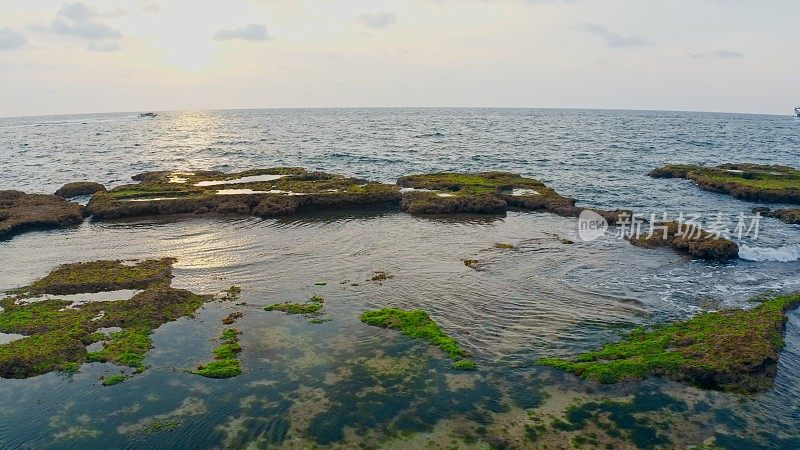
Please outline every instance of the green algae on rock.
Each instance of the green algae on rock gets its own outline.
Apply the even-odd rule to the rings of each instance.
[[[396,183],[404,190],[400,209],[412,214],[450,214],[454,213],[503,214],[510,208],[516,208],[535,211],[544,211],[567,217],[577,217],[585,208],[577,207],[575,199],[561,195],[538,180],[508,172],[493,171],[476,173],[435,173],[405,176],[399,178]],[[617,217],[625,211],[611,211],[593,210],[602,216],[612,224],[616,223]]]
[[[81,196],[85,196],[94,194],[98,192],[105,191],[106,189],[102,184],[94,182],[72,182],[64,185],[55,192],[54,195],[65,198],[71,198]]]
[[[8,297],[0,301],[0,332],[24,334],[25,337],[0,346],[0,378],[25,378],[59,370],[66,370],[84,362],[111,362],[140,371],[145,369],[143,356],[152,347],[151,332],[163,324],[192,315],[209,298],[187,291],[169,287],[172,259],[142,261],[134,267],[111,261],[73,264],[62,266],[49,275],[18,291],[24,293],[19,297]],[[33,292],[57,294],[113,291],[129,285],[133,281],[143,291],[126,300],[77,304],[67,300],[49,299],[29,303],[17,301]],[[103,342],[102,350],[87,352],[86,346],[96,342]],[[97,331],[114,327],[121,329],[108,335]],[[101,284],[101,275],[106,278]]]
[[[128,377],[122,374],[115,374],[109,376],[103,377],[101,383],[104,386],[110,386],[118,384],[124,382]]]
[[[156,285],[168,286],[172,277],[172,269],[175,259],[171,258],[145,260],[137,263],[127,263],[116,260],[103,260],[65,264],[60,266],[44,277],[36,281],[26,288],[19,289],[18,293],[29,295],[47,294],[64,295],[83,293],[92,293],[125,289],[146,289]]]
[[[728,194],[741,199],[777,202],[800,203],[800,170],[791,167],[778,165],[738,164],[725,164],[715,167],[710,167],[695,165],[669,165],[650,171],[649,176],[656,178],[683,178],[695,181],[701,189]]]
[[[132,177],[140,183],[120,186],[108,191],[95,194],[87,206],[87,211],[97,219],[105,219],[152,215],[207,214],[228,214],[272,217],[306,211],[365,206],[382,206],[399,204],[400,194],[397,186],[379,183],[322,172],[314,172],[299,168],[278,167],[252,170],[228,174],[213,172],[178,173],[174,172],[149,172]]]
[[[573,359],[543,358],[539,360],[540,364],[572,372],[582,377],[608,383],[657,375],[705,388],[728,391],[756,392],[770,387],[777,370],[778,351],[784,346],[783,335],[785,331],[786,311],[800,304],[800,293],[769,299],[753,309],[703,313],[685,321],[656,327],[651,330],[636,329],[620,342],[608,344],[597,350],[579,355]]]
[[[278,311],[294,315],[294,314],[311,315],[316,313],[321,310],[324,304],[324,299],[320,296],[316,294],[310,297],[308,301],[304,303],[292,303],[288,302],[284,303],[278,303],[270,305],[265,308],[266,311]]]
[[[242,349],[239,343],[238,334],[241,334],[238,330],[231,328],[227,328],[222,334],[220,338],[222,342],[213,352],[214,357],[214,361],[200,365],[194,370],[190,371],[191,373],[210,378],[222,379],[234,377],[240,375],[242,371],[240,362],[238,356]]]
[[[632,235],[627,237],[628,241],[633,245],[646,248],[663,247],[668,247],[696,258],[720,261],[728,261],[737,258],[739,249],[737,244],[731,240],[703,230],[691,224],[674,222],[659,222],[654,224],[654,232],[649,234]]]
[[[378,309],[380,310],[366,311],[360,315],[360,320],[368,325],[398,330],[403,334],[413,338],[424,340],[442,350],[448,357],[454,361],[453,368],[457,370],[475,370],[477,367],[475,363],[466,359],[471,355],[460,347],[455,339],[447,335],[435,321],[423,310],[407,310],[391,308]]]
[[[31,230],[60,228],[77,225],[83,222],[84,216],[84,210],[82,206],[76,203],[68,202],[64,198],[52,195],[32,194],[11,190],[0,190],[0,240],[8,239],[18,234]]]

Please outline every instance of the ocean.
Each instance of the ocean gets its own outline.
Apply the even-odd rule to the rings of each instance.
[[[119,370],[110,364],[91,363],[69,378],[53,373],[25,380],[0,380],[0,448],[85,448],[90,445],[132,448],[176,447],[331,447],[485,446],[502,439],[511,447],[535,446],[519,417],[546,416],[575,398],[617,401],[617,414],[632,414],[634,425],[623,433],[651,433],[655,440],[632,440],[638,448],[685,447],[714,437],[719,446],[734,448],[788,448],[800,429],[800,313],[791,311],[774,387],[765,393],[747,396],[701,390],[661,379],[615,385],[596,385],[536,364],[538,357],[571,355],[619,338],[632,328],[683,319],[702,311],[751,307],[750,296],[800,291],[800,226],[761,218],[758,235],[740,239],[740,259],[727,263],[692,260],[666,249],[642,249],[610,236],[584,243],[577,237],[576,220],[544,213],[510,212],[504,217],[423,218],[394,211],[305,213],[280,219],[237,218],[146,219],[118,222],[86,222],[74,228],[28,233],[0,243],[0,291],[26,285],[63,262],[176,256],[175,286],[210,294],[238,284],[247,307],[241,323],[244,374],[231,380],[204,379],[184,372],[208,355],[230,306],[209,303],[194,319],[181,319],[158,328],[146,362],[151,368],[117,386],[99,386],[98,376]],[[716,164],[743,162],[800,166],[800,120],[787,116],[652,111],[445,108],[439,109],[289,109],[162,112],[150,119],[132,113],[0,118],[0,188],[50,194],[67,181],[96,181],[110,187],[128,183],[136,173],[157,170],[239,170],[291,165],[391,183],[402,175],[438,171],[509,171],[536,178],[584,206],[608,209],[626,208],[648,215],[750,216],[754,206],[777,206],[700,190],[689,180],[648,178],[648,171],[668,163]],[[473,374],[453,374],[445,360],[421,343],[359,323],[359,312],[380,307],[423,308],[473,354],[481,369]],[[302,319],[263,311],[267,304],[305,299],[314,294],[323,295],[330,322],[312,325]],[[381,284],[367,281],[376,269],[394,275]],[[482,272],[463,266],[468,257],[487,262]],[[519,251],[497,252],[496,242],[514,243]],[[172,423],[167,430],[152,423]]]

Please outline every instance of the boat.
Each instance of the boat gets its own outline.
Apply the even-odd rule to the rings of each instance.
[[[800,118],[800,106],[798,106],[794,108],[795,117]]]
[[[139,117],[156,117],[157,115],[157,113],[151,112],[147,112],[145,113],[140,113]]]

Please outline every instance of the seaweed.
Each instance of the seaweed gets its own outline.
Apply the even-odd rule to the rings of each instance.
[[[162,324],[193,314],[209,297],[169,287],[172,259],[145,260],[133,267],[112,261],[99,261],[61,266],[47,276],[20,290],[19,298],[35,293],[80,293],[112,290],[133,286],[146,289],[129,299],[110,302],[93,302],[76,305],[67,300],[51,299],[29,303],[16,303],[14,296],[0,300],[3,309],[0,313],[0,332],[23,334],[27,337],[0,346],[0,376],[7,378],[25,378],[55,371],[71,371],[86,361],[111,362],[140,371],[145,370],[144,355],[153,346],[149,335]],[[86,345],[102,341],[103,349],[87,353]],[[105,327],[120,327],[120,331],[106,335],[96,332]]]
[[[366,311],[360,315],[360,320],[368,325],[399,330],[403,334],[416,339],[421,339],[441,349],[448,357],[454,361],[453,368],[460,370],[474,370],[478,367],[474,362],[465,359],[471,356],[467,351],[461,348],[456,340],[446,334],[436,322],[423,310],[406,310],[391,308],[378,309],[380,310]]]
[[[232,328],[228,328],[222,332],[220,339],[223,342],[213,351],[214,361],[198,365],[196,369],[189,372],[209,378],[223,379],[234,377],[240,375],[242,371],[240,362],[238,356],[242,349],[239,343],[238,334],[241,332]]]
[[[783,338],[787,310],[800,304],[800,294],[792,294],[768,300],[753,309],[703,313],[685,321],[656,327],[648,331],[639,327],[620,342],[607,344],[600,349],[579,355],[573,359],[541,358],[538,363],[574,373],[582,377],[606,383],[614,383],[622,380],[639,379],[654,375],[661,376],[705,388],[727,391],[754,392],[770,388],[777,369],[778,352],[784,345]]]

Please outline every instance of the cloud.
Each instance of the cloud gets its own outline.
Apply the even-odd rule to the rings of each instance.
[[[8,50],[18,48],[24,46],[27,42],[26,38],[20,33],[10,28],[0,28],[0,50]]]
[[[587,33],[593,34],[601,37],[608,46],[617,48],[626,47],[638,47],[651,45],[651,43],[644,39],[636,36],[623,36],[607,28],[600,25],[588,23],[582,23],[579,27],[579,29]]]
[[[374,13],[361,13],[355,21],[366,27],[372,29],[379,29],[384,28],[398,21],[395,13],[386,11],[382,11]]]
[[[743,58],[744,54],[738,51],[732,50],[719,49],[709,52],[689,53],[690,58],[701,59],[734,59]]]
[[[160,4],[155,1],[149,0],[143,2],[141,9],[146,12],[153,14],[157,14],[161,11],[161,7]]]
[[[217,32],[213,37],[215,40],[243,40],[253,42],[272,40],[272,37],[267,32],[265,25],[253,24],[249,24],[244,26],[233,29],[224,29]]]
[[[87,50],[98,52],[111,52],[116,51],[121,49],[121,47],[118,43],[114,42],[90,42],[87,46]]]
[[[95,9],[82,2],[76,2],[74,3],[65,3],[58,12],[55,17],[50,23],[47,29],[52,32],[59,34],[73,36],[90,40],[113,39],[117,39],[121,37],[122,33],[108,25],[101,19],[111,17],[117,17],[124,14],[124,11],[118,9],[110,13],[102,14]]]

